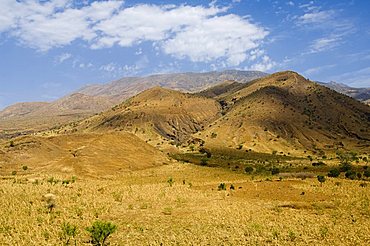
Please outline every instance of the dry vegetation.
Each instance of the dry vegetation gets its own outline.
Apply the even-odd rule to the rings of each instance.
[[[370,212],[369,123],[370,107],[308,81],[294,72],[283,72],[244,85],[229,81],[196,95],[186,94],[156,87],[146,91],[106,111],[80,121],[33,134],[25,134],[9,131],[0,136],[0,245],[94,245],[89,233],[107,221],[112,233],[106,240],[112,245],[370,245]]]
[[[78,227],[77,237],[71,239],[72,244],[83,245],[88,243],[89,235],[85,229],[98,219],[112,222],[118,226],[117,230],[109,239],[111,245],[289,245],[326,245],[367,245],[370,241],[370,185],[359,185],[364,181],[352,181],[341,179],[329,179],[322,185],[315,179],[286,179],[280,180],[275,177],[252,176],[223,169],[196,166],[189,164],[173,164],[144,170],[130,172],[108,179],[77,178],[76,182],[54,182],[47,176],[18,175],[2,178],[0,187],[2,215],[0,219],[0,242],[4,245],[59,245],[63,243],[61,226],[65,221]],[[49,210],[43,196],[49,193],[56,195],[55,208]],[[219,183],[225,183],[227,189],[218,191]],[[65,180],[70,177],[60,177],[53,180]],[[232,183],[236,190],[229,190]]]

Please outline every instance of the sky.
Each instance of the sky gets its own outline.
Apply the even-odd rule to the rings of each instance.
[[[276,0],[180,1],[129,1],[108,0],[102,1],[80,0],[0,0],[0,109],[17,102],[32,101],[52,101],[87,84],[104,83],[128,76],[142,76],[161,73],[220,71],[228,69],[257,70],[271,73],[284,70],[293,70],[312,80],[327,82],[334,81],[356,87],[370,87],[370,0],[333,0],[308,1],[302,0],[280,1]]]

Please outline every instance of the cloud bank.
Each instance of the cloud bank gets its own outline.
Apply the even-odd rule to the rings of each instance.
[[[248,59],[248,52],[260,47],[268,33],[266,29],[254,23],[248,18],[228,13],[229,9],[215,6],[159,5],[140,4],[126,7],[124,1],[98,1],[88,4],[78,4],[70,0],[53,0],[46,2],[42,2],[34,0],[2,0],[0,11],[0,32],[11,38],[16,38],[21,45],[39,50],[44,52],[54,48],[66,46],[76,41],[82,41],[92,49],[98,49],[109,48],[114,46],[131,47],[144,42],[151,42],[164,53],[179,59],[188,59],[194,62],[209,62],[217,60],[225,61],[229,66],[236,66]]]

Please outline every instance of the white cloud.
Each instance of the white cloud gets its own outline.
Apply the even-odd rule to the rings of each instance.
[[[2,0],[0,11],[0,31],[7,31],[12,36],[16,37],[23,45],[35,48],[41,51],[46,51],[54,47],[59,47],[70,44],[77,39],[89,41],[96,37],[96,33],[90,27],[103,19],[110,17],[113,13],[123,3],[120,1],[95,2],[90,5],[79,8],[73,8],[71,1],[67,0],[54,0],[42,3],[35,0],[16,1],[12,0]]]
[[[334,64],[330,64],[328,65],[320,66],[311,68],[304,71],[303,74],[305,75],[309,75],[309,76],[313,75],[318,74],[323,71],[334,67],[337,65]]]
[[[246,52],[259,46],[259,42],[268,34],[265,30],[255,25],[251,24],[248,20],[242,19],[238,16],[232,15],[226,15],[228,16],[213,17],[186,28],[164,43],[164,52],[179,58],[189,57],[193,62],[209,62],[215,59],[225,57],[229,65],[234,66],[238,65],[247,58]]]
[[[60,55],[55,58],[56,63],[60,63],[58,64],[62,63],[67,60],[71,58],[72,58],[72,54],[68,53],[64,53]]]
[[[108,63],[110,64],[107,64],[100,66],[99,70],[102,70],[108,72],[113,72],[117,70],[117,65],[113,63]]]
[[[314,40],[310,46],[310,52],[308,53],[315,53],[330,50],[340,45],[341,43],[342,38],[338,36],[330,36],[332,37],[327,37],[321,38]]]
[[[265,72],[270,70],[274,68],[277,65],[269,56],[265,55],[261,58],[261,61],[257,63],[256,63],[251,66],[245,69],[248,70],[253,70]]]
[[[348,36],[356,31],[356,29],[352,21],[347,19],[340,16],[340,10],[324,10],[319,6],[314,6],[314,4],[311,0],[310,4],[302,5],[300,7],[305,9],[306,13],[299,17],[296,17],[296,24],[300,27],[308,31],[312,31],[320,33],[321,37],[314,39],[311,43],[309,47],[309,51],[303,54],[309,54],[331,50],[336,47],[339,46],[345,42]]]
[[[302,16],[299,17],[299,23],[302,24],[323,24],[327,21],[332,19],[334,16],[335,12],[333,10],[329,10],[327,11],[320,11],[307,13]]]
[[[16,1],[12,0],[2,0],[0,12],[0,33],[5,32],[9,35],[18,39],[21,44],[42,51],[46,51],[53,48],[66,46],[77,40],[83,40],[93,49],[109,48],[115,45],[129,47],[148,41],[153,43],[165,53],[181,59],[189,59],[195,62],[208,62],[219,59],[224,60],[231,66],[235,66],[246,60],[248,51],[258,48],[268,33],[264,28],[252,23],[250,19],[227,13],[228,7],[216,7],[215,3],[208,6],[166,5],[155,5],[139,4],[132,7],[123,8],[123,1],[97,1],[90,4],[83,4],[77,8],[72,0],[52,0],[45,2],[33,0]]]

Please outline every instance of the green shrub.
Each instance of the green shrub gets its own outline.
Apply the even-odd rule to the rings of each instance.
[[[226,184],[224,183],[220,183],[218,187],[218,190],[226,190]]]
[[[254,171],[253,167],[251,166],[246,166],[245,168],[245,172],[248,173],[250,173]]]
[[[349,170],[345,173],[345,177],[352,180],[356,179],[357,175],[355,174],[357,173],[351,170]]]
[[[117,227],[117,226],[110,222],[99,221],[95,221],[91,227],[87,227],[86,229],[90,234],[91,239],[90,242],[93,245],[98,246],[102,246],[107,245],[106,241],[109,236],[116,231]]]
[[[366,178],[369,178],[370,176],[370,169],[366,169],[363,174]]]
[[[340,170],[336,168],[332,168],[334,169],[329,170],[328,177],[338,177],[340,174]]]
[[[70,242],[72,238],[76,238],[75,237],[78,233],[77,226],[73,225],[72,225],[69,223],[64,222],[63,224],[62,222],[61,229],[62,231],[60,237],[63,242],[64,245],[70,245]],[[76,241],[75,244],[76,246]]]
[[[57,184],[58,182],[59,184],[59,180],[53,177],[51,177],[47,179],[47,182],[53,185]]]
[[[207,158],[210,158],[212,155],[209,149],[205,148],[200,148],[199,151],[200,153],[205,154],[206,154]]]
[[[340,166],[340,171],[343,172],[347,172],[351,170],[352,168],[352,164],[350,163],[341,163]]]
[[[230,190],[235,190],[235,187],[232,183],[230,186]]]
[[[200,161],[200,165],[205,166],[207,165],[208,161],[208,159],[206,158],[202,158]]]
[[[25,171],[28,170],[28,166],[24,165],[23,167],[22,165],[22,169]]]
[[[168,183],[170,187],[172,187],[175,181],[174,181],[172,177],[171,177],[167,180],[167,184]]]
[[[280,173],[280,169],[276,167],[272,167],[274,168],[271,168],[271,174],[274,175],[275,175]]]
[[[322,186],[322,182],[323,184],[326,180],[325,176],[319,175],[318,174],[317,179],[320,183]]]
[[[12,171],[11,175],[12,174],[14,177],[17,173],[17,171]]]
[[[325,166],[326,164],[322,161],[317,161],[319,162],[314,162],[313,161],[312,166],[316,167],[317,166]]]

